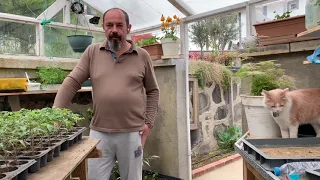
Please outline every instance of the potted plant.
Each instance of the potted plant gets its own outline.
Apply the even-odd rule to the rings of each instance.
[[[295,35],[306,30],[305,25],[305,15],[300,15],[292,17],[290,17],[290,12],[286,12],[281,16],[277,14],[274,19],[275,20],[260,23],[252,25],[254,26],[258,36],[276,37],[277,36]]]
[[[274,138],[281,137],[280,128],[274,120],[269,111],[264,107],[263,98],[261,94],[263,90],[267,91],[278,88],[294,88],[295,86],[294,79],[291,77],[286,75],[284,69],[281,69],[279,64],[274,63],[274,60],[255,63],[248,63],[243,65],[238,72],[233,74],[241,79],[248,78],[250,79],[249,84],[251,88],[250,93],[240,95],[242,104],[244,107],[247,120],[248,126],[250,132],[250,136],[254,137],[267,138]]]
[[[84,52],[89,45],[92,44],[93,36],[87,35],[78,35],[74,34],[76,35],[71,35],[67,37],[68,39],[68,41],[70,45],[74,52],[80,52],[80,53]]]
[[[37,67],[38,72],[37,70],[36,74],[40,79],[41,85],[41,89],[46,90],[58,90],[65,78],[66,78],[67,74],[63,69],[55,67],[47,66],[39,66],[41,67]]]
[[[163,56],[166,57],[174,57],[179,56],[180,47],[179,44],[179,39],[176,35],[177,29],[177,25],[181,24],[180,23],[180,18],[175,15],[174,15],[172,19],[169,15],[166,19],[162,14],[160,21],[162,22],[161,27],[162,32],[164,32],[164,36],[161,38],[161,42],[163,51]]]
[[[152,60],[157,60],[162,58],[160,57],[164,54],[163,53],[162,45],[158,42],[159,38],[153,36],[153,37],[144,38],[135,43],[139,46],[147,51],[150,55]]]
[[[232,73],[227,67],[218,63],[216,63],[205,61],[200,60],[198,61],[193,61],[189,63],[189,68],[190,74],[195,76],[198,80],[198,85],[200,89],[204,89],[206,87],[211,85],[212,84],[217,84],[223,88],[223,90],[227,91],[230,86],[231,81]]]

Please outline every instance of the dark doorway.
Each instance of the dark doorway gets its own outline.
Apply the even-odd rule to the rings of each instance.
[[[315,137],[316,135],[316,134],[313,128],[310,124],[306,124],[304,125],[300,125],[299,128],[298,133],[298,137],[302,137],[300,138],[307,137]]]

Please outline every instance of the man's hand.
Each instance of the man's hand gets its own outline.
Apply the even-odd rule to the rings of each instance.
[[[142,148],[144,148],[145,143],[150,130],[150,129],[145,123],[144,125],[144,130],[139,132],[141,136]]]

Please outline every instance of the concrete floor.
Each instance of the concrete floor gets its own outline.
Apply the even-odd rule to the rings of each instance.
[[[236,161],[214,170],[194,179],[195,180],[243,180],[243,160],[241,157],[240,159]]]

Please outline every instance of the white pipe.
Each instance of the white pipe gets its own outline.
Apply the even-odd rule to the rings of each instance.
[[[183,23],[184,29],[183,27],[184,33],[184,42],[183,40],[184,46],[183,44],[184,52],[184,58],[186,62],[185,65],[186,63],[186,89],[185,87],[186,93],[186,103],[187,121],[187,136],[188,142],[187,140],[188,151],[188,155],[189,175],[189,179],[192,180],[192,175],[191,150],[191,143],[190,126],[189,107],[189,75],[188,71],[189,57],[189,44],[188,27],[188,23],[184,23],[183,21]]]

